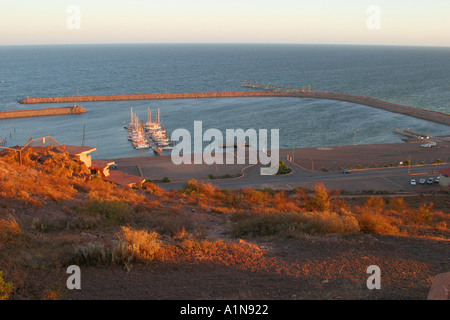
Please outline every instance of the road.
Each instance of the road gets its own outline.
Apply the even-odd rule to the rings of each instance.
[[[260,175],[261,165],[249,165],[248,159],[242,164],[224,164],[220,165],[194,164],[175,165],[171,160],[171,156],[113,159],[121,170],[130,174],[139,175],[146,179],[159,180],[166,176],[174,182],[159,184],[163,188],[169,190],[182,188],[188,180],[193,179],[213,184],[223,189],[255,188],[292,189],[300,187],[314,188],[315,184],[319,182],[324,184],[327,188],[354,191],[362,190],[397,191],[401,190],[410,191],[422,189],[439,189],[438,184],[412,186],[409,179],[436,178],[438,170],[450,167],[450,136],[433,138],[437,143],[437,147],[429,148],[421,148],[423,141],[415,140],[405,143],[398,143],[363,145],[350,145],[325,147],[288,149],[279,150],[279,157],[294,170],[288,175],[264,176]],[[234,176],[242,173],[242,177],[225,179],[209,179],[209,175],[220,176],[227,174]],[[351,174],[342,173],[342,168],[351,168]],[[402,165],[407,159],[414,165],[408,166]],[[438,158],[441,164],[433,164]]]
[[[244,170],[244,176],[238,178],[215,180],[199,180],[210,184],[216,185],[221,189],[231,189],[252,188],[259,189],[268,188],[289,190],[297,187],[314,188],[316,183],[322,183],[329,189],[336,189],[352,191],[364,190],[400,191],[398,190],[412,191],[425,188],[430,189],[440,188],[435,184],[431,186],[419,184],[419,179],[423,178],[427,179],[431,177],[435,178],[439,175],[436,171],[449,166],[445,164],[402,167],[367,169],[362,169],[346,174],[338,172],[323,172],[306,170],[298,167],[290,163],[287,164],[293,169],[292,173],[286,175],[262,176],[259,174],[260,166],[256,165]],[[167,190],[180,189],[187,183],[184,182],[160,184],[161,187]],[[417,185],[413,187],[410,183],[410,179],[416,179]]]

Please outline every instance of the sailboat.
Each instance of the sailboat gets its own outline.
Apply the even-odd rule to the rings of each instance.
[[[158,117],[157,122],[153,122],[151,112],[149,107],[148,110],[147,122],[145,122],[144,127],[146,131],[150,132],[152,131],[161,129],[161,127],[159,123],[160,111],[158,107]]]

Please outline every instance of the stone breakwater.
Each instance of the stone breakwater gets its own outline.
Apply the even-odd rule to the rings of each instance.
[[[75,106],[71,107],[47,108],[38,109],[20,110],[0,111],[0,119],[5,119],[18,118],[27,117],[50,116],[60,115],[77,114],[86,113],[87,111],[83,108],[79,106]]]
[[[142,100],[176,99],[187,99],[210,98],[246,97],[254,97],[275,96],[274,92],[264,92],[239,91],[235,92],[203,92],[181,93],[167,93],[161,94],[157,93],[151,94],[137,94],[115,95],[76,96],[56,97],[44,97],[30,98],[28,97],[18,102],[22,104],[55,103],[78,102],[87,102],[110,101],[119,101]],[[284,93],[278,93],[279,95],[286,96]]]
[[[24,104],[50,103],[85,102],[109,101],[146,100],[171,99],[187,99],[210,98],[225,98],[248,97],[286,97],[309,98],[339,100],[364,105],[410,116],[450,126],[450,114],[424,109],[402,105],[368,97],[348,94],[319,91],[291,92],[269,91],[237,91],[233,92],[205,92],[183,93],[167,93],[116,95],[77,96],[27,98],[18,102]]]

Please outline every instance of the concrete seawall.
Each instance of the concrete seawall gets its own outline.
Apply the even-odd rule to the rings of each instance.
[[[48,108],[39,109],[21,110],[0,111],[0,119],[6,119],[17,118],[28,117],[51,116],[58,115],[79,114],[87,112],[85,109],[79,106],[74,106],[72,107]]]
[[[174,99],[222,98],[251,97],[294,97],[303,98],[326,99],[345,101],[377,108],[418,118],[450,126],[450,114],[393,103],[368,97],[347,94],[318,91],[295,92],[259,91],[237,91],[233,92],[205,92],[183,93],[147,94],[115,95],[81,96],[53,97],[29,98],[24,99],[18,102],[24,104],[49,103],[84,102],[109,101],[146,100]]]

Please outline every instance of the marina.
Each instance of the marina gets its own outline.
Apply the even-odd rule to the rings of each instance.
[[[127,130],[127,138],[132,144],[134,149],[151,149],[155,154],[163,156],[164,154],[164,150],[174,149],[171,140],[167,137],[165,128],[162,123],[160,111],[159,107],[156,120],[153,120],[150,108],[147,109],[147,118],[145,122],[140,120],[136,113],[133,112],[133,108],[131,108],[130,122],[123,127]]]

